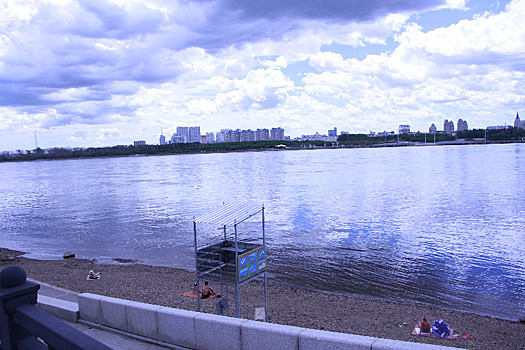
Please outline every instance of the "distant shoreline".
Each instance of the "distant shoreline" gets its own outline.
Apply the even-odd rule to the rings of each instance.
[[[58,157],[41,156],[35,155],[31,156],[25,155],[8,159],[0,157],[0,163],[7,162],[50,160],[83,159],[108,158],[133,157],[142,156],[156,156],[194,154],[234,153],[247,152],[290,151],[329,149],[347,149],[380,148],[412,147],[433,146],[487,145],[494,144],[524,144],[525,140],[514,140],[488,141],[474,140],[472,141],[464,140],[455,141],[425,142],[413,142],[407,141],[370,144],[344,144],[332,146],[325,142],[318,141],[304,144],[300,146],[289,146],[281,148],[271,147],[263,147],[257,148],[243,147],[245,142],[230,143],[231,148],[201,149],[177,149],[171,152],[147,153],[95,155],[70,156]],[[275,141],[271,143],[285,143],[290,141]],[[152,147],[160,147],[157,145],[145,145]],[[231,146],[231,144],[235,144],[238,148]],[[225,144],[212,144],[215,145],[227,145]]]
[[[516,349],[525,347],[525,324],[512,321],[414,304],[404,304],[378,300],[358,298],[319,292],[302,288],[283,285],[270,281],[268,290],[269,322],[308,328],[414,342],[473,349]],[[190,290],[195,279],[194,273],[180,269],[136,264],[99,264],[93,260],[81,259],[35,260],[22,257],[23,252],[0,248],[0,269],[13,264],[23,266],[29,278],[80,293],[92,293],[176,308],[196,311],[196,300],[179,295]],[[472,339],[441,340],[410,335],[413,327],[423,316],[431,320],[442,319],[458,332],[472,335]],[[264,295],[261,281],[253,281],[241,287],[241,313],[243,318],[253,319],[255,307],[264,306]],[[213,302],[203,302],[202,311],[208,313],[215,313],[215,306]],[[86,280],[87,273],[91,270],[101,273],[101,280]],[[214,289],[220,292],[220,285],[213,284]]]

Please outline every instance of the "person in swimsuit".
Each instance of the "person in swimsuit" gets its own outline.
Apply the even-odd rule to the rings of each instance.
[[[430,334],[431,325],[430,322],[429,323],[425,317],[424,317],[422,321],[420,323],[420,333],[423,334]]]
[[[205,286],[203,288],[201,292],[201,299],[205,299],[208,298],[213,295],[217,295],[216,294],[212,288],[208,286],[208,282],[205,282]]]

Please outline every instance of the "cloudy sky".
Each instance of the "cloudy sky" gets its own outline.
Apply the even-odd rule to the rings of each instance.
[[[523,111],[525,104],[525,1],[461,0],[279,0],[0,0],[0,150],[35,149],[35,129],[40,148],[106,146],[132,143],[135,139],[157,144],[161,129],[168,138],[178,126],[201,126],[201,132],[215,132],[225,128],[251,129],[281,127],[292,137],[318,132],[324,134],[333,127],[353,133],[397,130],[399,124],[409,124],[412,131],[427,131],[432,122],[442,130],[444,119],[467,119],[470,128],[483,128],[489,125],[512,124],[516,112]]]

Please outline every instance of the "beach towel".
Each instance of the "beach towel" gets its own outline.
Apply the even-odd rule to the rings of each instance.
[[[421,333],[420,328],[420,323],[416,324],[411,334],[412,335],[416,336],[420,336],[434,338],[440,338],[436,335],[432,333],[432,326],[431,329],[431,333]],[[457,338],[459,336],[456,334],[454,334],[454,329],[448,327],[449,331],[449,335],[441,338],[442,340],[443,339],[452,340]]]
[[[431,333],[437,337],[440,338],[447,338],[451,336],[450,328],[441,318],[440,320],[436,320],[432,323],[431,328]]]
[[[197,299],[198,296],[200,296],[200,293],[192,292],[194,291],[190,291],[182,294],[180,295],[183,296],[192,298]],[[216,297],[220,297],[220,295],[212,295],[209,297],[204,299],[200,298],[203,300],[207,300],[212,299]]]

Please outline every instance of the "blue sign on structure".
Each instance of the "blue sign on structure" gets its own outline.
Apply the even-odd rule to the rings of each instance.
[[[264,272],[266,267],[266,251],[265,246],[260,246],[256,248],[243,254],[238,256],[238,270],[239,272],[238,281],[242,282],[248,279],[256,276],[262,272]]]

